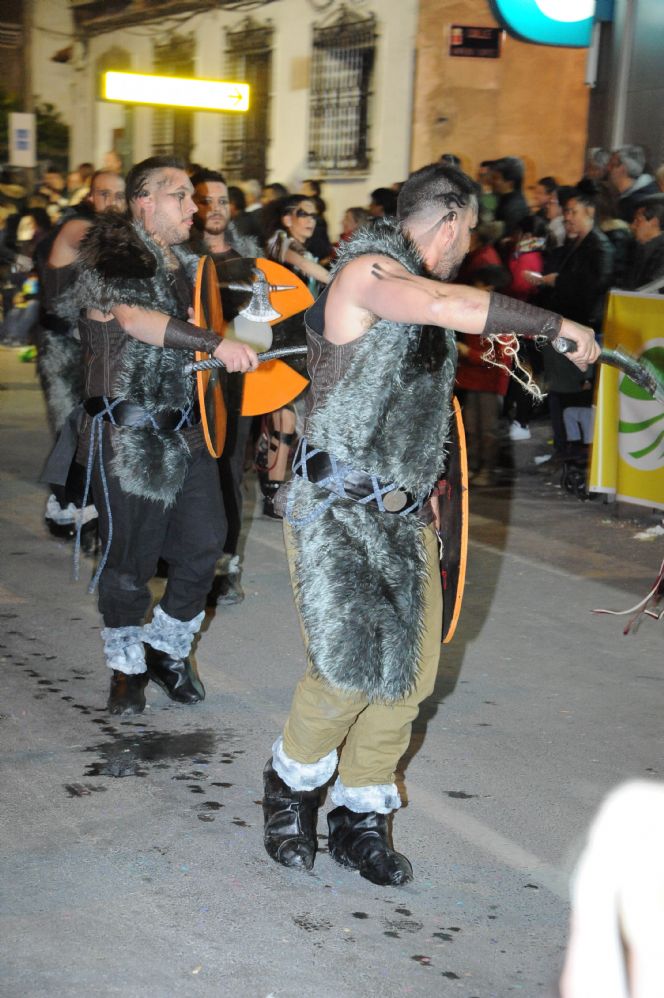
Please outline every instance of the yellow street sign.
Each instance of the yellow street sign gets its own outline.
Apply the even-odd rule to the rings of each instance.
[[[110,101],[117,101],[127,104],[146,104],[214,111],[246,112],[249,107],[249,85],[245,83],[161,76],[110,71],[104,74],[103,98]]]

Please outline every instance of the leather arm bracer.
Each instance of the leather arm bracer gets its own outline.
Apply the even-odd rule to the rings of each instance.
[[[223,342],[221,337],[213,331],[196,326],[189,322],[170,317],[164,335],[163,347],[171,349],[178,349],[202,352],[213,354],[217,347]]]
[[[494,336],[504,334],[514,334],[526,338],[543,337],[550,341],[556,338],[559,334],[563,319],[560,315],[492,291],[490,295],[489,309],[482,336]]]

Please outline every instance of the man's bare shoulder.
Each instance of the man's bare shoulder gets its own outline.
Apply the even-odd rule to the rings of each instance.
[[[388,265],[393,262],[387,257],[377,254],[365,254],[345,264],[335,276],[329,289],[325,312],[325,338],[335,343],[340,344],[356,339],[368,330],[377,320],[378,316],[370,309],[366,307],[367,293],[371,283],[376,279],[373,275],[374,268]]]

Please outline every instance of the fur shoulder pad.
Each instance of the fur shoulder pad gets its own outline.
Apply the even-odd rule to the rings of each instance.
[[[153,251],[150,240],[146,233],[138,231],[134,223],[126,217],[116,212],[106,212],[97,215],[81,243],[79,255],[81,268],[90,268],[98,272],[103,279],[132,278],[149,278],[155,275],[158,265],[158,251]]]
[[[399,226],[394,218],[379,219],[357,230],[350,239],[340,245],[337,260],[332,269],[333,274],[345,265],[358,257],[369,254],[376,254],[388,256],[396,260],[412,273],[420,275],[424,274],[424,269],[421,252],[417,246]]]

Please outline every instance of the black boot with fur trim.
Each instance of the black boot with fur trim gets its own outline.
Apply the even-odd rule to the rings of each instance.
[[[400,886],[413,880],[412,866],[407,858],[393,849],[388,840],[387,816],[376,812],[357,813],[341,805],[328,814],[329,839],[328,843],[330,855],[340,865],[359,871],[361,876],[380,886]]]
[[[320,789],[305,791],[293,791],[278,775],[269,760],[264,770],[264,792],[263,801],[264,823],[264,843],[268,855],[277,862],[288,867],[308,871],[312,869],[317,848],[316,823],[321,794]]]
[[[196,673],[192,664],[188,658],[179,658],[145,644],[147,667],[149,678],[159,686],[167,695],[173,701],[186,704],[200,703],[205,697],[205,688]]]
[[[138,714],[144,711],[146,704],[145,690],[148,680],[147,673],[133,674],[127,674],[113,669],[107,706],[109,713],[116,715]]]

